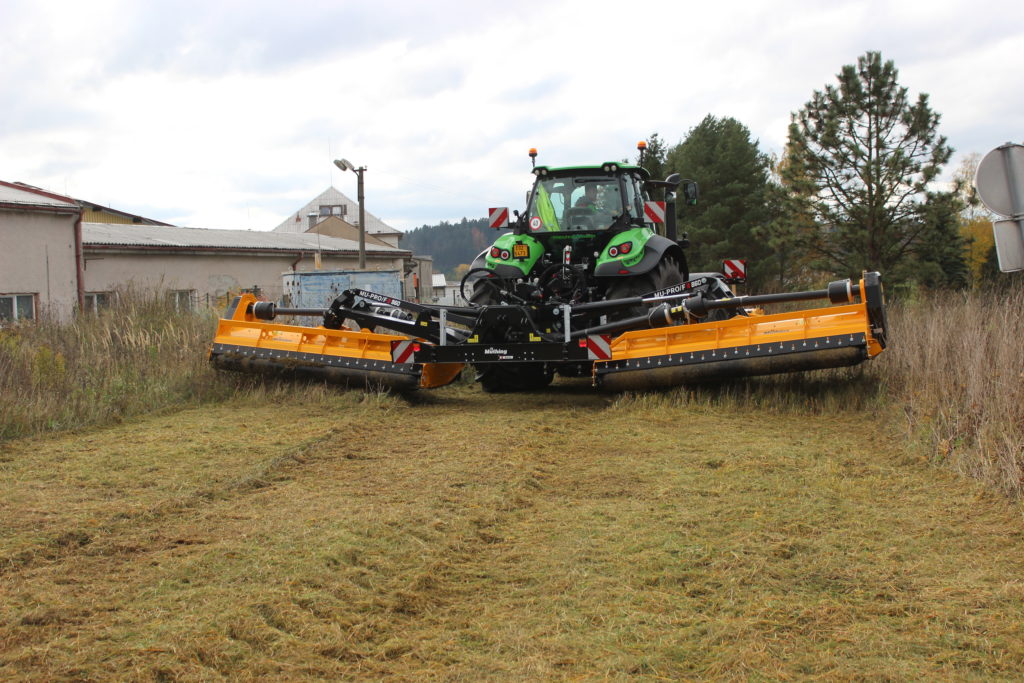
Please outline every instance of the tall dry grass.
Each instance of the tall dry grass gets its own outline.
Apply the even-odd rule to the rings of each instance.
[[[639,407],[654,412],[671,409],[719,412],[750,411],[766,415],[796,412],[809,415],[826,415],[862,411],[867,423],[906,432],[911,443],[933,462],[978,479],[1014,498],[1024,497],[1024,285],[1019,283],[980,291],[922,293],[888,304],[890,345],[876,360],[855,367],[773,376],[679,388],[663,394],[626,394],[616,399],[617,408]]]
[[[889,309],[893,343],[871,371],[880,375],[893,406],[904,412],[910,436],[921,443],[935,461],[977,478],[1016,498],[1024,494],[1024,286],[1016,285],[982,291],[947,293],[896,304]]]
[[[628,394],[615,401],[621,407],[639,405],[652,411],[671,407],[697,410],[753,409],[766,414],[795,411],[819,416],[851,411],[895,414],[897,421],[935,462],[979,479],[1016,498],[1024,493],[1024,284],[984,291],[926,295],[889,305],[891,346],[878,359],[859,367],[678,389],[668,394]],[[216,312],[177,313],[161,294],[135,292],[122,295],[118,306],[99,315],[84,315],[65,326],[45,322],[0,329],[0,439],[111,423],[139,414],[229,398],[261,386],[258,379],[213,371],[205,357],[215,327]]]
[[[239,388],[236,382],[219,377],[206,362],[206,351],[215,330],[215,312],[178,313],[160,292],[125,292],[114,307],[97,315],[83,314],[67,325],[43,321],[0,329],[0,439],[115,422],[130,416],[229,396]]]

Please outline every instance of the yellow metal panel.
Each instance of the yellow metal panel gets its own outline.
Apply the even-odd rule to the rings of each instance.
[[[464,367],[463,363],[427,363],[423,365],[423,371],[421,379],[421,387],[426,388],[434,388],[444,386],[450,383],[456,379]]]
[[[231,319],[219,319],[214,343],[351,358],[370,359],[391,362],[391,342],[408,340],[406,336],[381,334],[343,329],[312,328],[280,324],[256,320],[247,310],[257,300],[250,293],[241,297]]]
[[[101,210],[91,209],[86,209],[83,213],[83,222],[114,224],[132,224],[133,222],[131,218],[110,213]]]
[[[317,327],[311,334],[309,328],[298,327],[266,322],[225,320],[221,319],[213,343],[342,357],[371,359],[391,362],[391,341],[404,341],[408,337],[347,330],[331,330]]]
[[[866,308],[862,303],[771,315],[738,316],[729,320],[627,332],[611,342],[612,361],[712,350],[742,346],[793,341],[838,335],[864,333],[869,341],[868,354],[873,357],[882,350],[871,336]]]

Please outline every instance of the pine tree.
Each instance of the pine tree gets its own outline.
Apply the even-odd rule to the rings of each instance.
[[[855,275],[864,270],[894,271],[897,265],[916,258],[921,264],[942,254],[943,267],[953,268],[952,255],[938,245],[927,245],[926,241],[937,238],[937,226],[946,224],[935,212],[955,209],[953,203],[926,190],[953,152],[938,131],[940,116],[931,110],[925,93],[912,102],[907,89],[898,84],[898,72],[892,61],[883,61],[879,52],[868,52],[853,65],[844,66],[838,76],[838,86],[828,85],[824,91],[815,91],[811,100],[792,117],[783,178],[816,222],[816,229],[806,233],[807,245],[831,271],[841,275]],[[960,278],[950,271],[949,280]],[[904,276],[914,276],[904,268]]]
[[[664,141],[660,138],[659,134],[655,132],[646,140],[647,146],[644,154],[642,167],[650,173],[651,179],[658,180],[664,179],[669,173],[666,160],[668,149]],[[640,155],[638,152],[637,159],[637,164],[640,164]]]
[[[697,206],[685,206],[682,201],[677,204],[680,230],[687,232],[692,245],[688,256],[691,271],[720,271],[722,259],[739,258],[748,259],[748,279],[752,290],[761,289],[768,280],[773,279],[776,267],[766,240],[757,238],[756,230],[768,224],[772,218],[768,203],[769,158],[758,149],[757,141],[751,139],[750,130],[734,118],[719,118],[709,115],[690,131],[684,141],[669,151],[666,162],[670,170],[699,182],[701,197]]]
[[[929,193],[921,208],[921,220],[923,228],[919,245],[910,256],[902,262],[894,265],[892,276],[895,280],[914,281],[929,287],[942,287],[965,288],[970,285],[971,277],[966,255],[966,242],[962,234],[959,214],[964,205],[955,194],[948,193]]]
[[[771,222],[753,229],[754,238],[764,241],[771,253],[766,260],[771,267],[771,276],[765,287],[781,291],[790,291],[794,289],[811,289],[829,279],[830,274],[823,273],[815,267],[814,259],[804,245],[806,233],[817,228],[814,219],[806,210],[806,205],[795,199],[795,193],[788,191],[788,184],[783,178],[782,172],[786,162],[785,158],[779,159],[772,157],[771,173],[766,195]]]

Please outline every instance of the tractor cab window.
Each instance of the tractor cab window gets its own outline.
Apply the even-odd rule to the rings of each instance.
[[[606,230],[623,212],[623,200],[621,195],[619,179],[614,177],[600,176],[596,177],[576,177],[541,179],[536,186],[529,211],[531,231],[538,232],[593,231]]]
[[[625,211],[633,217],[640,217],[644,216],[642,195],[638,186],[638,179],[634,176],[629,176],[625,178],[626,195]]]

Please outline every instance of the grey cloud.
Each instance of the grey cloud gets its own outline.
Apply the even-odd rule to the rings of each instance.
[[[31,168],[28,172],[33,178],[45,178],[66,177],[81,171],[93,168],[96,162],[86,156],[76,158],[58,154],[46,157],[48,161]]]
[[[201,0],[167,1],[131,4],[117,29],[122,39],[105,66],[108,73],[130,72],[145,69],[173,70],[191,74],[217,75],[229,72],[261,72],[274,71],[358,51],[389,40],[406,40],[412,47],[431,43],[478,24],[495,20],[494,13],[503,7],[486,3],[462,4],[449,0],[431,3],[407,3],[385,7],[369,3],[322,0],[294,5],[278,2],[241,2],[237,0],[211,4]]]
[[[74,102],[69,101],[66,93],[45,92],[37,96],[30,92],[13,93],[0,88],[0,138],[15,134],[21,134],[77,126],[93,126],[99,123],[99,116],[94,112],[75,106]]]
[[[502,95],[502,99],[515,104],[527,104],[557,94],[557,91],[568,83],[569,79],[567,75],[549,77],[523,85],[512,87]]]
[[[277,210],[277,204],[285,204],[291,200],[286,196],[296,188],[304,188],[315,184],[319,178],[325,187],[328,185],[330,168],[325,162],[322,173],[316,173],[308,169],[298,172],[281,172],[277,169],[271,169],[264,173],[253,173],[234,178],[238,192],[252,194],[254,198],[258,198],[260,205]]]
[[[434,96],[445,91],[459,88],[465,80],[465,70],[454,66],[437,68],[423,69],[414,67],[405,73],[403,91],[411,96],[425,98]]]

